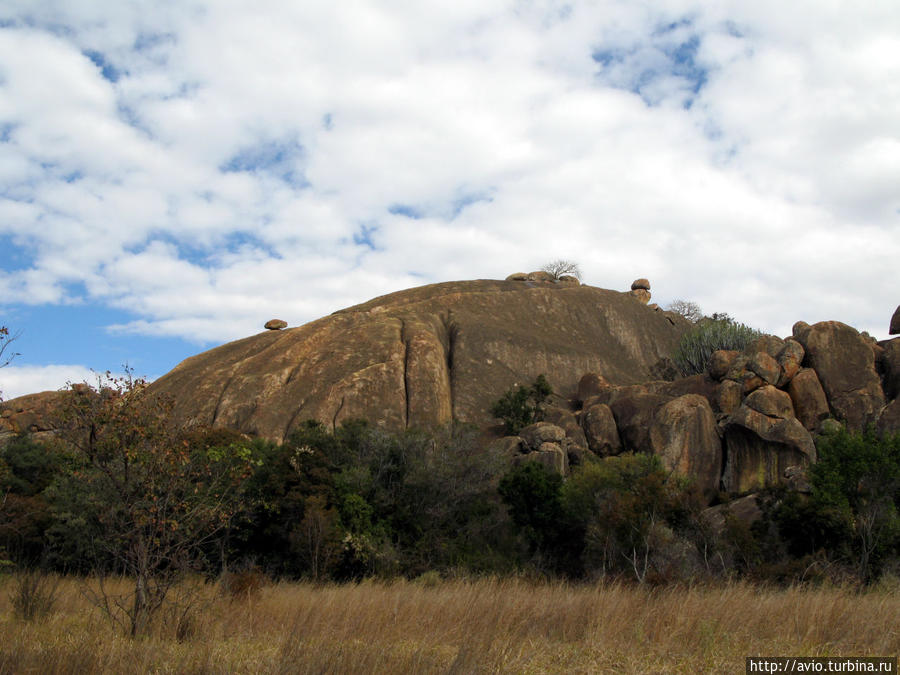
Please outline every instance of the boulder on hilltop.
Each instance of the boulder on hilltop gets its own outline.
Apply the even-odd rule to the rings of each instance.
[[[600,371],[611,384],[631,384],[649,380],[652,366],[671,353],[690,323],[670,313],[654,312],[620,292],[567,283],[552,283],[534,278],[510,281],[479,280],[432,284],[383,296],[295,328],[266,332],[215,348],[190,358],[151,385],[153,391],[174,397],[179,415],[198,422],[228,427],[280,441],[306,419],[317,419],[331,427],[358,417],[391,429],[437,426],[453,419],[485,427],[492,424],[491,404],[513,385],[532,381],[538,374],[546,374],[555,391],[566,397],[574,396],[582,374]]]

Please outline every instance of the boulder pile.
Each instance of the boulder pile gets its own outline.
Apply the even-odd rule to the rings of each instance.
[[[900,432],[900,337],[879,343],[842,322],[828,321],[810,325],[798,321],[791,337],[762,336],[742,351],[716,351],[709,360],[705,373],[667,381],[661,380],[629,385],[611,385],[601,373],[585,373],[568,408],[549,408],[543,422],[523,430],[518,438],[505,439],[506,446],[518,452],[519,460],[536,459],[561,471],[584,460],[585,455],[608,456],[630,451],[656,454],[670,471],[692,477],[710,502],[721,492],[746,493],[778,484],[805,485],[805,467],[816,460],[815,436],[843,427],[859,432],[871,425],[884,432]]]

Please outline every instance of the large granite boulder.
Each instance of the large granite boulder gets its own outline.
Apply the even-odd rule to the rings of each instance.
[[[317,419],[331,427],[356,417],[387,428],[431,427],[455,419],[485,427],[494,423],[489,408],[510,386],[530,384],[543,372],[556,392],[570,399],[585,372],[601,373],[611,384],[624,385],[649,380],[651,366],[670,354],[690,324],[633,302],[628,294],[591,287],[533,281],[481,281],[439,283],[387,295],[295,328],[270,331],[230,343],[188,359],[150,386],[154,392],[174,396],[181,419],[222,426],[280,441],[305,419]]]
[[[582,427],[590,450],[600,456],[618,455],[622,450],[622,444],[613,414],[609,406],[599,403],[584,410],[581,417]]]
[[[818,429],[821,422],[829,416],[830,412],[827,400],[815,370],[808,368],[802,368],[793,378],[788,385],[787,391],[790,397],[797,418],[808,431],[814,432]]]
[[[58,412],[67,397],[71,395],[70,389],[62,391],[48,391],[25,395],[0,403],[0,441],[20,433],[28,433],[40,435],[52,432],[58,424]]]
[[[893,339],[881,342],[882,351],[879,364],[882,376],[883,389],[888,399],[892,400],[900,396],[900,338]]]
[[[673,398],[648,392],[635,394],[619,398],[611,402],[610,407],[614,416],[624,450],[632,452],[651,452],[652,448],[650,444],[650,431],[657,411]]]
[[[885,402],[880,380],[875,369],[874,350],[864,337],[853,328],[837,321],[826,321],[811,325],[799,321],[793,328],[794,337],[804,348],[806,354],[804,364],[816,371],[831,409],[837,417],[845,421],[849,429],[858,431],[875,421]]]
[[[725,465],[723,473],[723,487],[730,492],[743,492],[773,486],[783,482],[785,470],[792,466],[805,466],[816,460],[816,450],[811,434],[792,414],[790,397],[770,385],[757,391],[737,408],[727,420],[724,427]]]
[[[889,328],[889,334],[892,335],[900,334],[900,307],[899,305],[892,316]]]
[[[688,394],[674,399],[661,406],[655,415],[650,430],[650,442],[653,452],[661,458],[663,464],[668,470],[693,478],[709,504],[718,493],[722,466],[722,449],[713,411],[707,399],[698,394]]]

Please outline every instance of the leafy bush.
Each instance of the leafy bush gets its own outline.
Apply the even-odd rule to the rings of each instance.
[[[718,350],[743,350],[754,340],[760,337],[764,334],[723,314],[715,314],[711,317],[702,319],[682,337],[673,355],[674,362],[684,376],[704,373],[711,354]]]
[[[491,413],[497,418],[503,420],[507,434],[516,435],[523,428],[542,419],[542,405],[545,399],[554,392],[542,373],[536,379],[531,387],[514,387],[507,391],[491,408]]]

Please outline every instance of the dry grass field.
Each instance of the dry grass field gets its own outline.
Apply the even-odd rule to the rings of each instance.
[[[12,576],[0,580],[0,673],[642,673],[743,673],[746,655],[896,655],[900,650],[900,592],[886,586],[862,593],[843,588],[773,590],[740,583],[717,586],[642,588],[620,585],[580,585],[512,579],[448,581],[427,584],[405,581],[334,585],[276,583],[233,598],[215,584],[204,585],[185,617],[164,616],[148,635],[134,641],[124,637],[84,596],[84,581],[61,579],[52,611],[30,622],[15,617],[11,597],[16,587]]]

